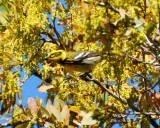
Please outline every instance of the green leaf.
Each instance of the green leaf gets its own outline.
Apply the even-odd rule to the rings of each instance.
[[[46,116],[50,117],[50,114],[47,109],[43,106],[41,106],[41,110],[43,111]]]
[[[3,26],[7,26],[8,22],[8,18],[6,14],[1,12],[0,10],[0,22]]]
[[[41,105],[40,101],[37,95],[36,97],[36,102],[38,107],[42,106]]]
[[[154,29],[154,24],[151,22],[148,26],[146,32],[147,30],[147,34],[151,34]]]
[[[81,122],[82,125],[92,125],[97,123],[97,120],[93,119],[92,116],[92,112],[90,112],[86,114],[83,118]]]
[[[62,109],[65,105],[65,102],[63,100],[59,100],[61,101],[59,102]]]
[[[105,120],[101,120],[99,123],[98,128],[106,128],[107,126],[107,124]]]
[[[145,23],[140,19],[142,18],[136,17],[135,17],[134,21],[136,25],[133,27],[136,28],[141,32],[143,31],[143,26]]]
[[[64,118],[65,119],[69,116],[69,112],[68,107],[69,106],[65,105],[61,112],[61,114]]]
[[[48,109],[49,113],[54,115],[58,121],[63,121],[64,120],[61,114],[57,109],[57,108],[52,105],[48,106]]]
[[[28,122],[19,124],[19,125],[14,128],[23,128],[27,127],[27,126],[29,122],[28,120]]]
[[[7,28],[7,27],[0,25],[0,31],[4,32]]]
[[[57,94],[54,100],[54,105],[59,111],[65,106],[65,102],[64,101],[60,99],[58,95]]]
[[[56,95],[56,97],[54,99],[54,105],[60,112],[60,100],[58,95]]]
[[[9,12],[9,9],[7,7],[3,2],[0,2],[0,9],[6,14],[10,13]],[[6,2],[6,4],[7,4],[7,3]]]
[[[150,6],[151,6],[152,9],[157,10],[152,4],[149,0],[147,0],[147,4]]]
[[[46,108],[48,111],[48,108],[51,104],[52,106],[52,103],[50,99],[47,100]]]
[[[53,123],[45,122],[44,126],[47,128],[54,128],[55,126]]]
[[[101,104],[107,105],[108,97],[108,92],[106,92],[102,94],[101,97],[100,104],[103,105]]]
[[[132,33],[132,29],[127,29],[125,32],[125,36],[127,36],[131,34]]]

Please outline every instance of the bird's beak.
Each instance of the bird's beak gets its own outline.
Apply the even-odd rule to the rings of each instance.
[[[46,60],[46,61],[50,59],[48,58],[43,59]]]

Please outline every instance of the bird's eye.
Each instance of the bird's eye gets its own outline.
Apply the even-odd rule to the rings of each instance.
[[[52,57],[56,57],[62,54],[60,53],[62,52],[55,52],[57,53],[53,53],[49,56],[52,58]]]

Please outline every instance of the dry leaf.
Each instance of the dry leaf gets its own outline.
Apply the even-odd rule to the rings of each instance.
[[[53,90],[54,86],[52,85],[42,85],[38,87],[38,90],[41,92],[51,92],[49,91]]]

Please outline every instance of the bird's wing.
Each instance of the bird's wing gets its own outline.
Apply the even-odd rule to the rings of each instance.
[[[76,61],[83,61],[85,59],[93,57],[100,56],[100,54],[96,52],[92,51],[84,51],[86,52],[82,52],[73,57],[73,60]]]
[[[86,52],[81,52],[77,53],[79,52],[75,53],[72,57],[68,57],[62,62],[65,64],[78,64],[76,65],[81,64],[81,65],[84,64],[89,64],[90,61],[89,60],[90,59],[94,60],[91,58],[94,58],[98,56],[100,56],[100,54],[96,52],[92,51],[84,51]],[[89,62],[86,61],[88,60]]]

